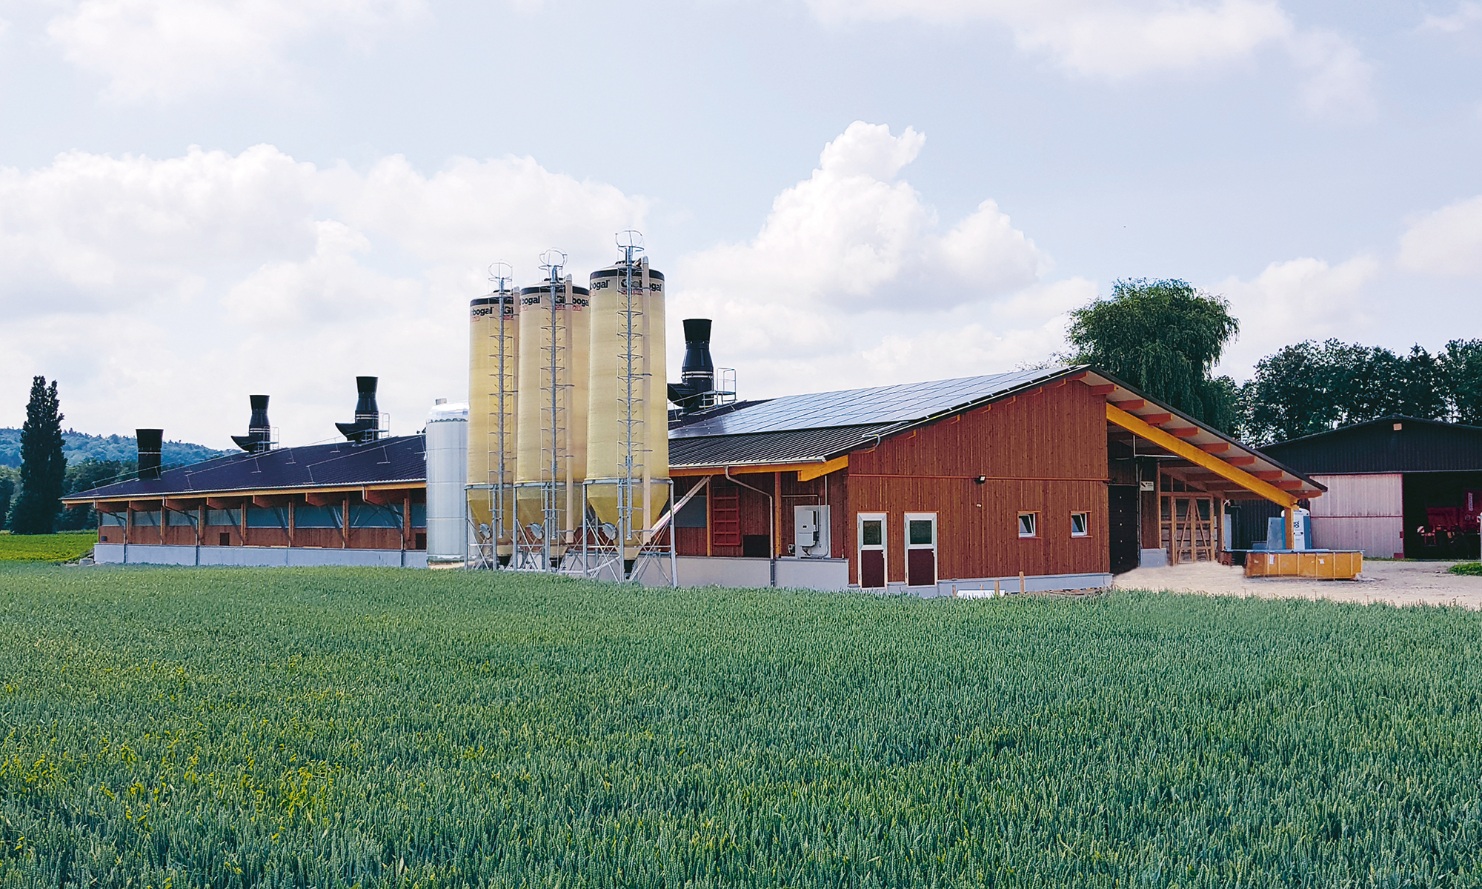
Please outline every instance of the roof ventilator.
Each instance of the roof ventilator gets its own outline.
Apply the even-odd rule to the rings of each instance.
[[[137,461],[137,477],[141,480],[152,480],[161,478],[163,429],[136,429]]]
[[[247,435],[241,436],[233,435],[232,439],[237,446],[248,453],[259,453],[271,450],[273,443],[273,435],[267,412],[269,395],[249,395],[251,413]]]
[[[376,398],[378,378],[373,376],[356,376],[358,398],[353,422],[335,424],[340,433],[350,442],[359,443],[369,443],[378,440],[382,434],[382,424]]]

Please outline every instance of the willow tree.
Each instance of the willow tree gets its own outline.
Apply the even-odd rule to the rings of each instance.
[[[1074,351],[1074,360],[1103,369],[1141,391],[1215,427],[1232,432],[1236,419],[1236,386],[1229,377],[1212,377],[1212,369],[1240,328],[1237,320],[1230,315],[1227,300],[1201,291],[1182,280],[1125,279],[1116,282],[1110,295],[1073,312],[1068,337]]]

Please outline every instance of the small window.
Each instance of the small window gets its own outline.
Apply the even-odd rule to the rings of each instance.
[[[101,526],[108,527],[122,527],[125,523],[123,513],[99,513],[100,522]]]
[[[1018,515],[1018,536],[1021,538],[1033,538],[1037,536],[1037,520],[1038,514],[1034,512],[1020,512]]]
[[[934,521],[930,520],[912,519],[907,522],[908,530],[908,543],[912,545],[934,545]]]
[[[1073,512],[1071,515],[1071,537],[1086,537],[1089,533],[1089,512]]]
[[[882,545],[883,533],[883,522],[879,520],[866,520],[862,522],[862,544],[866,546],[878,546]]]
[[[706,495],[701,494],[693,497],[681,508],[673,521],[676,528],[708,528],[708,505]]]

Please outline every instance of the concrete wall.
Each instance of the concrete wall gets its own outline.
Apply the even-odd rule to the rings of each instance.
[[[94,560],[100,564],[139,564],[203,566],[278,567],[350,566],[427,568],[427,553],[418,551],[317,548],[174,546],[100,543],[94,546]]]

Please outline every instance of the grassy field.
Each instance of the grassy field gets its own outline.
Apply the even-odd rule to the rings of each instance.
[[[1482,562],[1463,562],[1452,566],[1449,571],[1454,574],[1466,576],[1482,576]]]
[[[84,531],[42,535],[26,535],[0,534],[0,562],[28,562],[59,563],[73,561],[90,552],[97,541],[97,531]]]
[[[1119,593],[1098,598],[961,602],[766,592],[637,590],[557,579],[387,570],[197,570],[0,566],[0,886],[76,885],[909,886],[1477,886],[1482,876],[1482,616],[1475,612]]]

